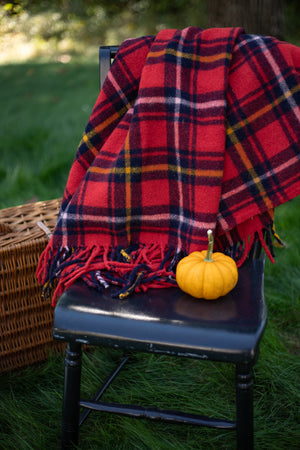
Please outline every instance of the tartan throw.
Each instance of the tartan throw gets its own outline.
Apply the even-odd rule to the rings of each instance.
[[[52,301],[79,278],[98,289],[113,284],[121,285],[117,297],[124,298],[134,290],[176,285],[174,273],[177,262],[188,253],[207,248],[207,229],[214,230],[216,249],[231,254],[241,266],[255,240],[260,240],[268,255],[272,259],[271,233],[274,208],[298,195],[300,191],[300,110],[299,74],[300,66],[300,49],[271,37],[245,34],[241,28],[208,29],[190,27],[183,30],[163,30],[158,35],[126,40],[120,48],[93,109],[70,172],[54,234],[41,257],[37,273],[39,280],[48,290],[57,277],[58,284]]]

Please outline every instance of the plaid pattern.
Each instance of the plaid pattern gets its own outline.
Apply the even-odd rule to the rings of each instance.
[[[121,299],[133,290],[173,285],[175,265],[184,254],[207,247],[207,229],[214,229],[217,247],[223,251],[229,248],[241,265],[255,238],[260,238],[267,252],[272,257],[262,235],[263,230],[272,226],[274,208],[298,195],[300,191],[300,167],[299,154],[300,134],[299,89],[300,49],[272,38],[244,34],[240,28],[202,30],[194,26],[183,30],[164,30],[156,36],[127,40],[121,46],[94,107],[71,169],[54,235],[41,258],[38,273],[39,281],[48,284],[58,277],[59,283],[55,296],[80,277],[96,288],[118,282],[122,287],[118,295]]]

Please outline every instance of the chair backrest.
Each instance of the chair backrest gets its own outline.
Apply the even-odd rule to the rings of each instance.
[[[100,90],[109,70],[111,65],[111,63],[114,58],[115,57],[119,47],[117,46],[100,46],[99,51],[99,76]]]

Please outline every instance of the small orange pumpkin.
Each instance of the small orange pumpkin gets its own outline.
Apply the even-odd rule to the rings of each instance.
[[[176,270],[176,279],[179,287],[185,292],[196,298],[203,298],[209,300],[213,300],[225,295],[234,288],[238,280],[238,271],[235,261],[230,257],[222,253],[218,252],[213,253],[213,244],[214,242],[211,230],[208,230],[208,250],[196,251],[185,257],[178,263]]]

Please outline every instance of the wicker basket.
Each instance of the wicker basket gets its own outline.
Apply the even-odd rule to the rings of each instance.
[[[60,349],[62,345],[54,344],[52,336],[53,308],[49,302],[41,298],[41,288],[38,284],[35,273],[40,255],[47,243],[49,238],[37,224],[40,221],[53,232],[61,200],[57,199],[49,201],[32,203],[0,210],[0,373],[10,370],[24,367],[46,359],[50,348]]]

